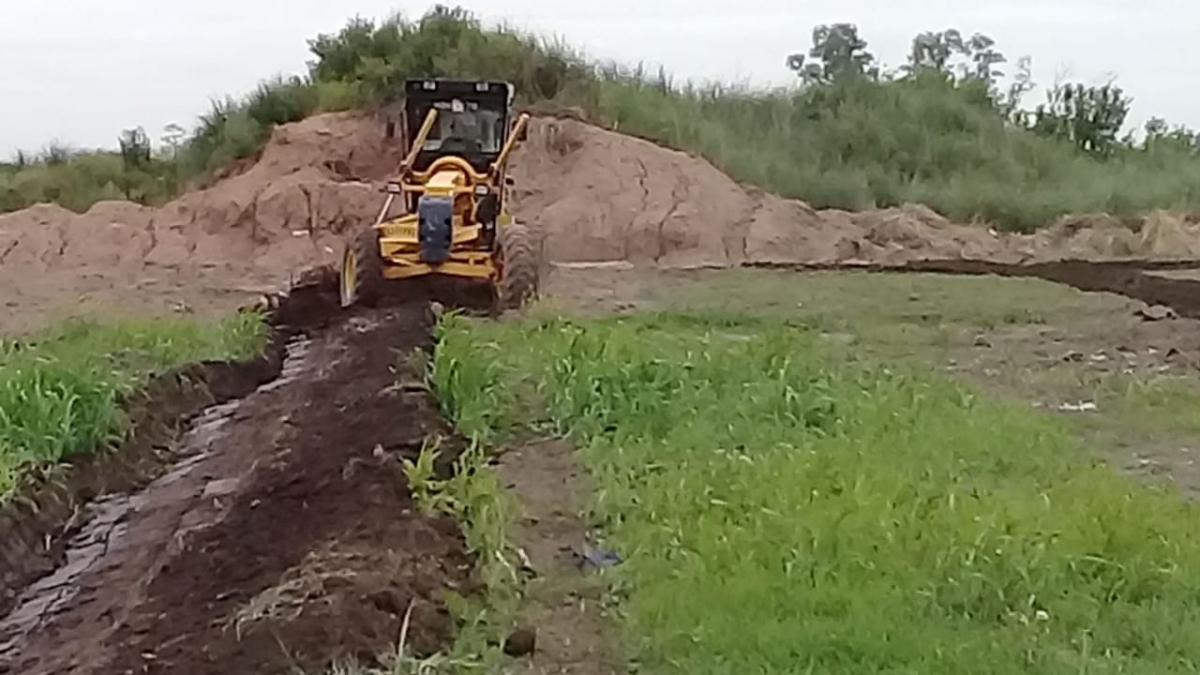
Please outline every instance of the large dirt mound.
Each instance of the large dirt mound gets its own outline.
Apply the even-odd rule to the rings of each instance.
[[[36,325],[49,313],[82,305],[140,312],[176,308],[226,309],[252,294],[282,285],[307,268],[334,263],[345,229],[374,219],[380,204],[379,183],[398,162],[401,148],[384,140],[380,123],[367,115],[323,115],[277,129],[257,163],[157,209],[124,202],[103,202],[81,215],[48,204],[0,216],[0,297],[9,318],[0,328],[13,331]],[[1063,258],[1096,258],[1131,255],[1194,255],[1200,247],[1195,225],[1157,213],[1138,234],[1113,219],[1070,219],[1034,237],[998,235],[983,227],[955,225],[920,205],[863,213],[823,210],[738,185],[704,160],[570,119],[537,119],[531,127],[530,139],[514,156],[517,216],[540,227],[549,259],[558,262],[621,260],[666,266],[727,265],[748,262],[833,262],[854,260],[884,262],[960,257],[1014,262]]]
[[[48,314],[80,305],[132,312],[193,306],[197,309],[225,309],[246,300],[247,295],[275,288],[308,267],[333,261],[340,242],[339,234],[347,227],[374,218],[379,200],[368,181],[382,178],[399,159],[399,148],[385,143],[368,118],[352,115],[325,115],[277,129],[259,160],[246,170],[155,209],[117,200],[99,203],[81,215],[54,205],[41,205],[0,217],[0,296],[9,318],[2,328],[18,330],[37,323]]]
[[[703,159],[569,119],[539,120],[515,159],[514,171],[522,180],[516,194],[519,214],[542,227],[548,256],[558,262],[623,260],[674,267],[735,265],[748,262],[828,263],[855,261],[894,263],[932,259],[961,258],[1013,263],[1067,259],[1101,259],[1132,256],[1193,257],[1200,254],[1200,227],[1165,212],[1152,214],[1138,232],[1113,217],[1077,217],[1065,219],[1035,236],[1001,234],[982,226],[955,224],[920,204],[856,213],[833,209],[817,210],[802,201],[785,199],[735,182]]]

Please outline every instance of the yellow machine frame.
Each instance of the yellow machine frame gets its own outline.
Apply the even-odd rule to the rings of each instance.
[[[502,191],[501,210],[495,225],[500,229],[512,223],[512,217],[508,210],[507,185],[503,179],[505,163],[531,118],[524,112],[513,122],[501,151],[485,173],[479,173],[463,158],[451,155],[438,158],[424,172],[410,169],[435,125],[439,110],[431,107],[400,168],[398,178],[388,182],[388,197],[373,227],[378,232],[380,252],[385,264],[383,274],[386,279],[406,279],[435,273],[478,279],[495,279],[500,275],[492,251],[473,246],[481,239],[481,230],[474,213],[477,203],[474,197],[477,186],[485,185],[496,191]],[[453,198],[452,241],[449,257],[441,263],[433,264],[421,260],[417,214],[407,212],[395,218],[387,218],[396,198],[411,194],[424,194]]]

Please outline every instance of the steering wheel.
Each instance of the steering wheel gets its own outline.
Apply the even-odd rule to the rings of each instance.
[[[460,152],[473,153],[477,153],[481,152],[481,145],[477,140],[458,136],[448,136],[443,139],[439,149],[443,151],[447,151],[453,148]]]

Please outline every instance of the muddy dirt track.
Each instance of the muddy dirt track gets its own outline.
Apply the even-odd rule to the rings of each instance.
[[[1200,269],[1200,260],[1118,260],[1105,261],[1062,261],[1022,264],[1011,264],[980,260],[925,260],[892,265],[884,264],[823,264],[747,263],[744,267],[763,269],[781,269],[802,272],[831,272],[855,270],[882,273],[914,273],[1037,278],[1070,286],[1083,291],[1115,293],[1150,304],[1171,307],[1182,316],[1200,319],[1200,279],[1174,278],[1159,275],[1154,272]]]
[[[408,641],[418,653],[435,651],[449,639],[453,627],[436,594],[447,588],[470,589],[472,566],[454,521],[421,516],[414,509],[398,457],[415,458],[425,437],[450,433],[430,396],[401,364],[406,353],[429,344],[432,319],[425,301],[340,314],[327,286],[298,293],[287,308],[275,349],[277,377],[245,397],[206,409],[182,439],[165,474],[133,495],[111,495],[92,503],[75,523],[53,573],[43,576],[8,603],[13,609],[0,623],[0,672],[28,674],[105,673],[276,673],[348,656],[369,660],[396,641],[405,610],[413,603],[413,628]],[[450,437],[441,471],[446,473],[457,448]]]
[[[0,557],[0,576],[8,593],[0,599],[0,673],[49,674],[165,673],[180,674],[282,673],[296,667],[318,671],[331,660],[351,656],[367,661],[396,642],[405,610],[413,604],[413,626],[408,643],[419,653],[435,652],[450,641],[455,627],[437,595],[446,587],[469,593],[475,586],[470,560],[455,522],[416,513],[398,458],[415,457],[425,438],[440,433],[449,439],[442,473],[460,445],[403,358],[411,350],[431,346],[428,298],[470,308],[477,299],[449,287],[406,286],[406,302],[350,312],[338,311],[332,283],[326,278],[295,291],[275,314],[277,336],[267,359],[244,367],[209,365],[204,374],[210,407],[174,403],[175,422],[190,421],[186,433],[174,439],[159,428],[154,437],[162,463],[157,479],[91,487],[75,496],[109,492],[77,512],[67,508],[21,529],[12,518],[0,522],[7,553]],[[1172,306],[1183,315],[1200,316],[1200,282],[1155,276],[1130,263],[1051,263],[1027,267],[944,260],[877,270],[1034,276],[1092,291],[1107,291]]]

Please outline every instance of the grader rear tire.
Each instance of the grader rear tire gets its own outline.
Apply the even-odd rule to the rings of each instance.
[[[540,265],[531,232],[523,223],[511,222],[499,228],[497,246],[497,252],[502,271],[496,290],[496,311],[501,312],[511,309],[516,310],[521,308],[535,297],[539,289]]]
[[[360,232],[353,240],[345,242],[339,278],[341,307],[348,308],[357,303],[371,308],[378,303],[381,293],[381,287],[384,282],[383,272],[384,262],[380,253],[377,232],[373,227]]]

